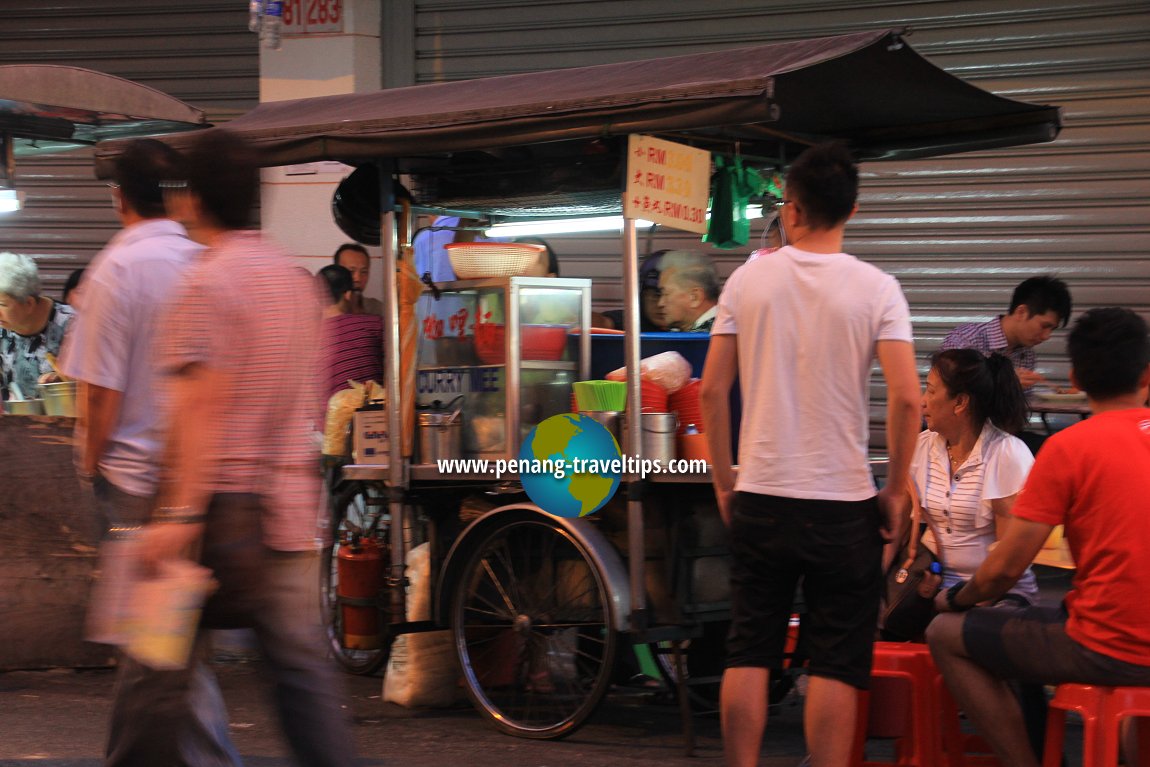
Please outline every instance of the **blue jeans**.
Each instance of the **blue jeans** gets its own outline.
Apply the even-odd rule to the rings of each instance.
[[[319,584],[320,552],[279,552],[267,548],[250,534],[260,523],[263,502],[256,496],[243,494],[215,495],[209,507],[203,559],[221,583],[218,593],[228,595],[230,619],[239,618],[254,630],[274,683],[274,696],[282,730],[299,763],[311,767],[350,767],[355,761],[354,736],[342,705],[341,685],[327,650],[320,610]],[[113,725],[135,726],[134,717],[143,716],[153,720],[152,737],[140,737],[141,751],[122,759],[109,751],[107,765],[174,765],[196,767],[239,764],[220,740],[218,726],[227,729],[226,711],[212,679],[215,697],[204,695],[199,674],[212,675],[206,664],[193,664],[188,670],[160,672],[144,668],[135,683],[148,692],[136,698],[136,707],[113,711]],[[196,644],[203,648],[206,632],[202,629]]]

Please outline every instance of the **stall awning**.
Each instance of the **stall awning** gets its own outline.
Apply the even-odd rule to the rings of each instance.
[[[459,180],[471,176],[474,188],[502,198],[523,191],[524,182],[552,174],[572,188],[617,184],[620,139],[631,133],[649,133],[711,149],[786,162],[807,145],[829,139],[846,140],[860,160],[911,158],[1053,140],[1060,127],[1059,109],[1009,100],[979,89],[933,65],[910,48],[896,29],[640,61],[417,86],[373,92],[265,103],[226,126],[253,141],[266,167],[331,159],[354,163],[391,159],[393,168],[428,182],[416,195],[420,202],[469,194]],[[96,153],[105,162],[118,151],[112,143]],[[184,147],[193,133],[166,139]],[[571,177],[580,165],[588,169],[583,177]]]
[[[75,67],[52,65],[1,65],[0,70],[0,133],[14,137],[14,152],[17,156],[55,151],[109,139],[133,137],[206,127],[203,111],[150,87],[104,73]]]

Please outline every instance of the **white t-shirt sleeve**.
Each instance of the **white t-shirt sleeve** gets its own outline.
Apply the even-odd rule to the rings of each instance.
[[[984,475],[983,497],[986,501],[1010,497],[1020,492],[1035,460],[1029,448],[1019,438],[1009,435],[1004,435],[1001,440],[997,440],[986,464]]]
[[[717,310],[716,317],[711,329],[711,335],[730,334],[737,334],[737,325],[735,316],[738,299],[739,288],[745,268],[740,266],[728,278],[720,295]]]
[[[930,468],[930,447],[933,433],[928,430],[923,430],[918,436],[915,449],[912,458],[909,475],[921,502],[925,504],[924,497],[926,478]]]
[[[889,275],[885,275],[885,279],[877,306],[879,311],[877,341],[904,341],[913,342],[913,333],[911,325],[909,307],[898,281]]]

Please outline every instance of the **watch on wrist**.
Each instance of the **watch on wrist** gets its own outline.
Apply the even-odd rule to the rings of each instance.
[[[960,605],[956,603],[956,599],[959,592],[967,585],[968,581],[964,580],[956,583],[947,589],[946,594],[946,603],[949,609],[954,612],[962,612],[970,609],[975,605]]]

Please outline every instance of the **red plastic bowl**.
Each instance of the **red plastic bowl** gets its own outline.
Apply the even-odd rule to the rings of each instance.
[[[546,325],[526,324],[521,326],[520,348],[522,360],[558,360],[562,358],[567,342],[568,327],[564,325]],[[506,360],[505,349],[506,329],[503,323],[476,323],[475,328],[475,344],[476,352],[483,364],[493,365],[504,364]]]

